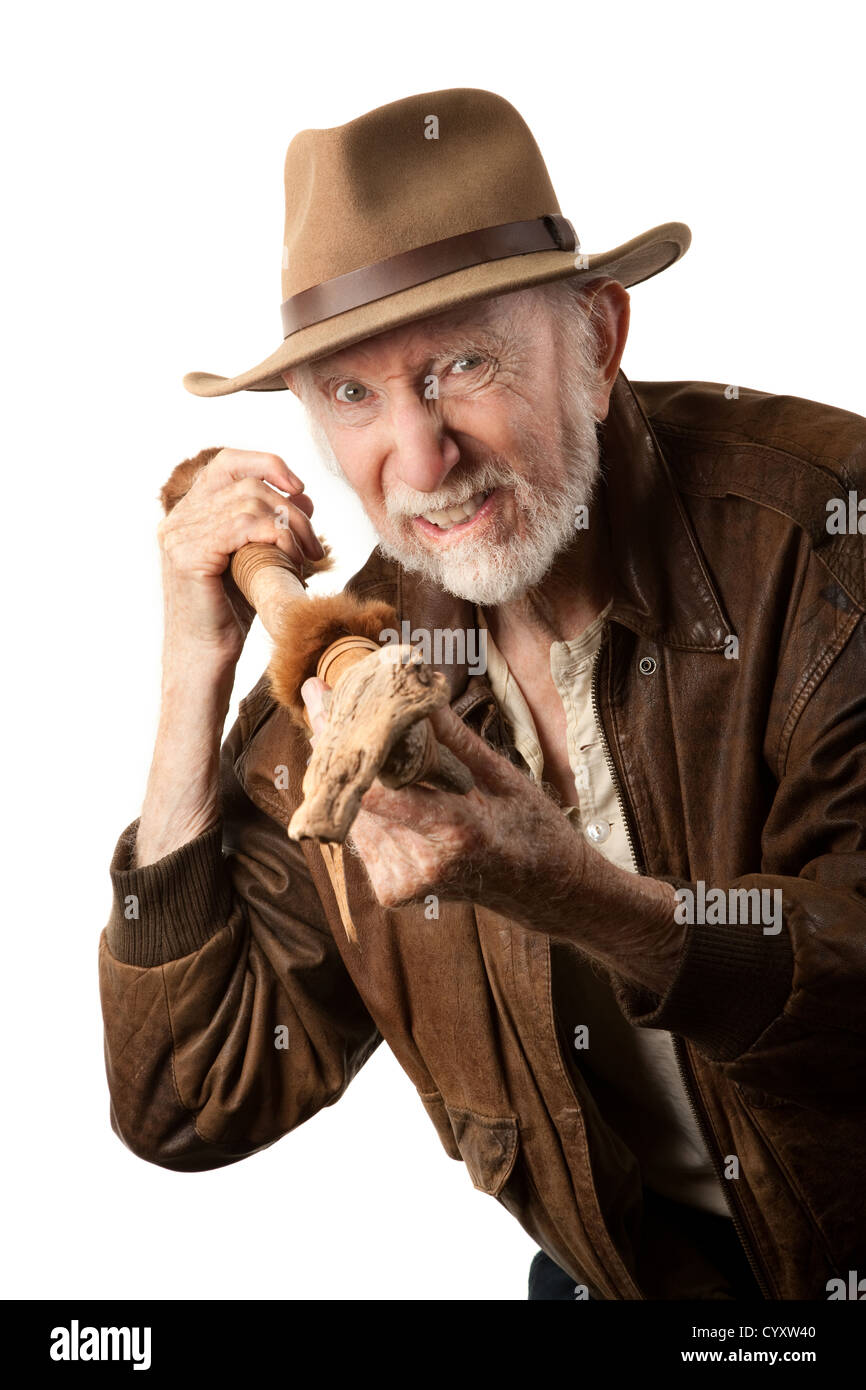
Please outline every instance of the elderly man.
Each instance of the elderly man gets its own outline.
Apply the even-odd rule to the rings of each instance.
[[[261,1150],[337,1099],[383,1038],[401,1061],[448,1152],[538,1240],[529,1297],[576,1299],[828,1299],[866,1273],[866,1215],[856,1186],[864,1135],[862,1078],[866,925],[866,580],[857,488],[864,492],[865,421],[821,404],[706,383],[629,383],[620,368],[630,320],[627,287],[667,267],[688,248],[688,229],[673,222],[603,255],[581,255],[530,133],[511,105],[490,93],[461,89],[406,98],[333,130],[302,132],[287,152],[282,347],[234,379],[194,373],[184,383],[199,395],[288,387],[302,402],[321,456],[356,492],[378,535],[378,548],[347,587],[357,596],[386,598],[413,633],[484,635],[485,672],[445,659],[451,703],[433,715],[437,735],[474,775],[470,793],[373,784],[353,825],[341,905],[320,847],[287,839],[310,746],[261,678],[219,751],[236,665],[251,617],[223,577],[232,554],[248,541],[270,542],[296,560],[321,556],[302,479],[277,455],[223,448],[202,451],[197,481],[161,525],[166,621],[162,716],[142,815],[121,834],[110,868],[116,901],[99,950],[112,1126],[134,1153],[178,1172],[219,1167]],[[323,682],[303,688],[315,735],[326,723]]]

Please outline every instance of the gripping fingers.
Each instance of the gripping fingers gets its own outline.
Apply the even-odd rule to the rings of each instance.
[[[303,492],[304,484],[287,466],[284,460],[275,454],[253,451],[222,449],[209,463],[206,470],[206,484],[209,488],[216,489],[244,478],[263,479],[282,491],[288,493]]]
[[[314,532],[309,518],[313,508],[308,498],[304,507],[296,506],[296,498],[300,498],[301,494],[284,496],[257,478],[246,478],[233,485],[233,494],[238,501],[247,502],[260,506],[272,517],[277,530],[284,534],[293,532],[308,557],[314,560],[320,559],[324,552]]]
[[[233,553],[249,542],[272,543],[291,559],[303,566],[304,556],[299,538],[291,527],[280,524],[273,506],[252,500],[239,512],[233,510],[227,521],[226,545],[229,553]]]

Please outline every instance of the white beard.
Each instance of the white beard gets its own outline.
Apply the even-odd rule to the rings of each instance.
[[[379,550],[435,586],[480,606],[493,607],[517,599],[542,581],[555,560],[574,538],[579,507],[590,505],[600,474],[600,450],[587,390],[573,380],[568,387],[566,436],[561,445],[565,477],[536,486],[529,479],[544,478],[544,463],[536,446],[521,462],[525,471],[522,475],[504,460],[494,457],[461,479],[459,491],[452,482],[435,495],[399,488],[389,493],[385,504],[389,516],[398,524],[402,518],[456,504],[497,485],[510,490],[524,531],[481,541],[468,540],[438,553],[429,551],[418,536],[400,534],[398,538],[379,537]]]
[[[379,549],[384,555],[397,561],[408,571],[458,597],[483,606],[495,606],[512,601],[542,581],[557,557],[574,537],[578,507],[591,499],[583,477],[574,471],[559,487],[548,486],[542,494],[502,463],[492,459],[489,470],[499,475],[488,482],[481,481],[485,474],[473,475],[481,485],[474,485],[470,496],[497,484],[510,490],[525,527],[525,535],[511,533],[502,540],[479,542],[468,541],[440,553],[432,553],[411,537],[392,541],[380,536]],[[421,503],[425,510],[432,510],[430,503]]]
[[[558,556],[574,538],[579,507],[590,505],[600,474],[600,451],[588,388],[579,372],[571,371],[563,392],[564,436],[559,443],[564,476],[549,481],[547,459],[540,440],[534,440],[520,461],[524,472],[518,473],[508,461],[495,455],[446,483],[437,493],[419,492],[401,485],[391,489],[385,500],[385,510],[395,533],[384,537],[374,516],[369,517],[377,531],[379,552],[438,588],[483,607],[494,607],[517,599],[543,580]],[[479,541],[468,540],[438,552],[428,549],[419,536],[402,527],[416,515],[454,505],[497,486],[510,491],[524,534],[513,532]],[[331,472],[344,477],[323,430],[316,421],[309,420],[310,434],[325,465]],[[532,482],[532,478],[543,480],[539,487]]]

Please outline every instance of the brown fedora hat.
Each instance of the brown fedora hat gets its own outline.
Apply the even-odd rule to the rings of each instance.
[[[469,302],[569,276],[605,272],[628,287],[651,277],[677,261],[690,245],[691,233],[682,222],[664,223],[607,252],[583,254],[572,223],[563,216],[538,146],[522,117],[506,99],[482,89],[457,88],[411,96],[378,108],[338,128],[302,130],[290,143],[285,160],[285,228],[282,271],[282,344],[258,365],[232,377],[192,371],[182,378],[185,389],[201,397],[220,396],[243,390],[286,390],[281,372],[386,330]]]

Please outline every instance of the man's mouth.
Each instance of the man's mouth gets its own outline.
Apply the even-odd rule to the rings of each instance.
[[[479,492],[464,503],[439,510],[433,510],[420,513],[416,518],[416,522],[422,521],[428,524],[421,529],[427,530],[434,527],[436,531],[444,532],[467,527],[482,511],[487,509],[486,505],[496,489],[485,491]]]

